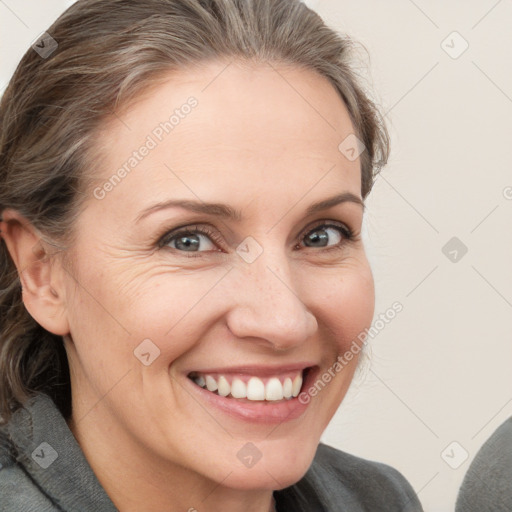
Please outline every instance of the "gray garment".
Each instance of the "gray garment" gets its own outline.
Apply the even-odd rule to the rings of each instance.
[[[27,403],[24,409],[17,411],[9,423],[0,429],[0,512],[113,512],[117,510],[97,479],[62,415],[50,398],[44,395],[38,395]],[[350,512],[422,512],[422,508],[411,486],[399,472],[387,465],[358,458],[320,443],[312,465],[305,476],[296,484],[283,490],[274,492],[278,512],[329,512],[333,511]]]
[[[512,416],[502,424],[483,445],[475,457],[466,474],[458,495],[456,507],[456,512],[512,512]]]

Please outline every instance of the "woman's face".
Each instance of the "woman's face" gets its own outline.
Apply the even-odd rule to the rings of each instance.
[[[372,320],[374,301],[373,280],[360,237],[362,214],[360,160],[346,157],[338,147],[354,130],[346,108],[329,82],[311,71],[277,65],[212,63],[196,69],[170,74],[168,82],[153,89],[124,114],[106,123],[96,143],[104,155],[99,168],[91,170],[97,179],[77,223],[77,241],[71,250],[73,269],[68,269],[66,289],[67,312],[71,341],[66,343],[72,373],[73,429],[88,451],[93,444],[126,465],[178,470],[240,489],[278,489],[298,481],[310,465],[321,435],[345,395],[357,364],[357,354],[337,372],[333,365]],[[294,391],[304,374],[303,391],[325,377],[309,401],[279,397]],[[312,206],[340,195],[331,205]]]

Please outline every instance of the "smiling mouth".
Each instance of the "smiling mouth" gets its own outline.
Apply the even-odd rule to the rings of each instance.
[[[250,402],[277,402],[291,400],[299,395],[305,379],[311,368],[299,369],[274,376],[262,377],[246,374],[211,373],[191,372],[186,376],[198,386],[214,394],[224,397]]]

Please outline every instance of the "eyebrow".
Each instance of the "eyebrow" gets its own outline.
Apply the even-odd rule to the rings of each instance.
[[[138,222],[152,213],[165,209],[178,207],[184,209],[194,212],[232,220],[239,222],[243,217],[240,211],[234,209],[228,205],[220,203],[208,203],[192,200],[173,199],[163,202],[157,203],[143,210],[137,217],[135,222]],[[364,203],[362,199],[356,195],[349,192],[345,192],[310,205],[305,212],[307,217],[320,211],[326,210],[340,204],[348,202],[358,204],[364,209]]]

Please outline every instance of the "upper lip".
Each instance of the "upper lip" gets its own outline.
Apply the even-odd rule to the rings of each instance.
[[[318,366],[313,362],[301,362],[277,366],[263,365],[242,365],[234,367],[226,367],[206,368],[200,369],[196,368],[187,372],[187,376],[194,373],[203,374],[243,374],[262,377],[278,375],[282,373],[297,371],[302,371],[309,367]]]

